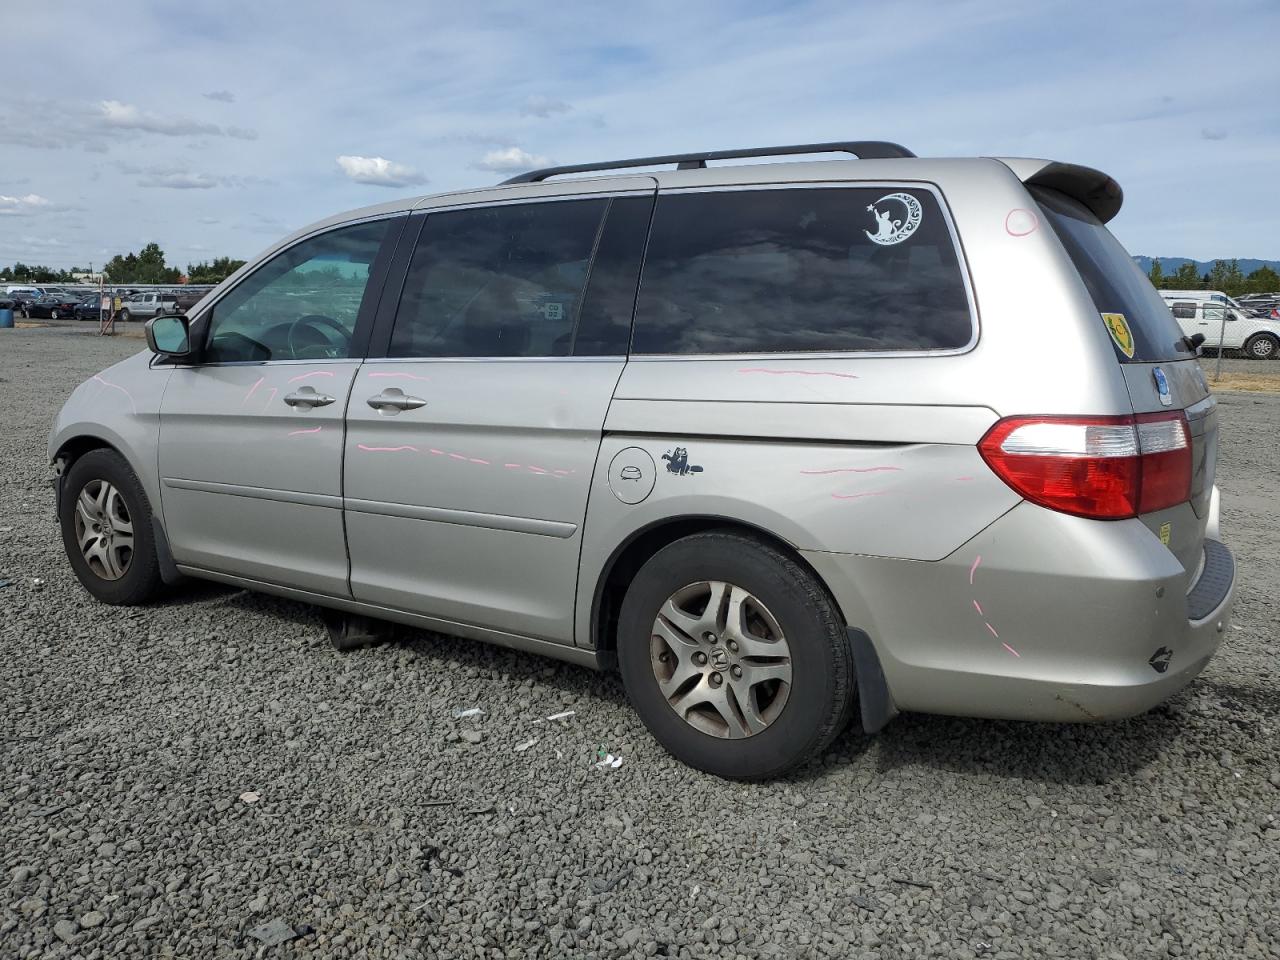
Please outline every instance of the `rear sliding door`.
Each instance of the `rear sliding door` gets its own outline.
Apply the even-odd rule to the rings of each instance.
[[[626,357],[641,254],[653,201],[653,187],[615,196],[579,196],[438,210],[416,218],[422,225],[394,314],[388,313],[355,380],[349,404],[345,445],[345,511],[354,598],[491,630],[572,644],[575,588],[587,496],[606,414]]]

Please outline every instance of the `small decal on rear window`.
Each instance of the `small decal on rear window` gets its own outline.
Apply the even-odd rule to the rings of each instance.
[[[1132,359],[1135,353],[1135,344],[1133,336],[1124,314],[1118,313],[1101,313],[1102,318],[1113,341],[1117,347],[1127,358]]]
[[[905,193],[891,193],[880,198],[866,208],[876,219],[877,228],[875,232],[863,230],[867,237],[877,245],[892,245],[900,243],[912,235],[921,224],[923,215],[921,203],[912,195]]]

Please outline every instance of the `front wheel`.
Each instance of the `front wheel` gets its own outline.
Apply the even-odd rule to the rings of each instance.
[[[55,320],[59,319],[60,317],[59,311],[56,309],[51,309],[50,314],[50,319]]]
[[[127,309],[120,309],[118,316],[119,321],[126,323],[130,321],[131,317],[130,311]]]
[[[59,515],[64,548],[77,578],[96,599],[112,605],[135,605],[150,599],[162,585],[151,520],[151,510],[143,487],[127,462],[116,451],[99,449],[88,452],[74,462],[63,482]]]
[[[624,600],[619,617],[618,654],[623,681],[634,708],[657,740],[676,758],[693,767],[728,779],[760,779],[778,776],[820,754],[846,725],[854,704],[854,670],[844,624],[827,591],[811,572],[773,545],[730,531],[710,531],[678,540],[656,553],[635,576]]]
[[[1244,346],[1244,353],[1253,359],[1266,360],[1275,358],[1280,351],[1280,340],[1269,334],[1257,334],[1249,339]]]

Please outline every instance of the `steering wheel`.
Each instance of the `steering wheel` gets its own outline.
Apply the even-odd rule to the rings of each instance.
[[[327,338],[333,347],[344,347],[349,343],[350,333],[339,321],[325,315],[313,314],[299,317],[289,324],[287,331],[286,339],[290,357],[297,358],[298,352],[294,342],[295,332],[304,324],[317,333],[323,333],[323,327],[328,327],[337,332],[338,338]]]

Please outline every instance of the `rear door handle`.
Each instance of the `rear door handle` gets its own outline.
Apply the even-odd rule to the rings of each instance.
[[[369,406],[376,409],[387,411],[402,411],[420,408],[427,404],[426,400],[418,397],[407,395],[396,388],[390,388],[370,398],[366,401]]]
[[[289,394],[283,398],[285,403],[293,407],[318,407],[332,404],[336,400],[332,397],[317,393],[311,386],[304,386],[297,391]]]

